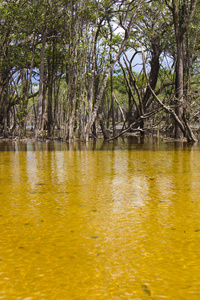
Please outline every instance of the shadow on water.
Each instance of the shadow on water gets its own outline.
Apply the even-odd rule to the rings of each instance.
[[[52,141],[48,140],[44,141],[0,141],[0,151],[112,151],[116,150],[120,151],[127,150],[149,150],[153,151],[172,150],[183,150],[200,149],[200,143],[189,143],[180,141],[175,141],[169,142],[165,141],[161,141],[148,136],[142,139],[138,136],[129,136],[131,137],[121,138],[109,142],[101,139],[97,140],[93,140],[86,143],[80,141],[68,143],[69,142],[59,141],[58,140]]]

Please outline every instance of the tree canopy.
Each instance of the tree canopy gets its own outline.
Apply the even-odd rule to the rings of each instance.
[[[198,139],[191,129],[199,125],[199,93],[198,89],[200,48],[199,43],[200,1],[196,0],[119,0],[94,0],[80,1],[76,0],[34,1],[9,0],[0,2],[0,134],[5,137],[41,137],[52,138],[59,134],[60,138],[67,140],[81,139],[87,141],[90,137],[97,138],[100,131],[106,139],[116,138],[127,131],[144,133],[154,127],[167,131],[176,138],[187,138],[190,142]],[[119,122],[121,131],[114,130]],[[140,68],[135,67],[140,63]]]

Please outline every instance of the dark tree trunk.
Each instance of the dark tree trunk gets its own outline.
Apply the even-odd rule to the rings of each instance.
[[[110,81],[111,87],[111,101],[112,117],[112,121],[113,133],[113,137],[116,136],[116,132],[115,117],[115,112],[114,101],[113,82],[113,74],[111,70],[110,78],[111,82]]]
[[[47,116],[48,117],[47,124],[48,136],[50,137],[52,136],[53,128],[53,72],[52,68],[51,61],[50,57],[48,57],[48,99]]]
[[[8,136],[8,130],[7,128],[8,124],[8,120],[7,105],[8,107],[7,102],[7,98],[8,94],[7,90],[8,86],[4,91],[4,138],[7,138]]]
[[[40,72],[39,89],[39,93],[37,107],[37,111],[35,125],[34,134],[34,138],[37,138],[39,128],[40,129],[41,129],[42,111],[43,92],[44,72],[44,58],[46,42],[46,29],[42,37],[42,44],[40,62]]]
[[[182,121],[183,111],[183,104],[184,86],[184,82],[183,84],[184,76],[184,60],[183,41],[183,34],[181,33],[179,33],[177,40],[177,56],[176,75],[176,98],[175,102],[176,100],[175,106],[176,104],[175,110],[176,114],[181,121]],[[178,139],[182,139],[184,135],[177,123],[176,121],[175,126],[175,137]]]
[[[187,119],[183,118],[184,110],[183,104],[184,98],[184,38],[187,31],[197,3],[197,0],[191,0],[189,6],[187,0],[181,0],[177,1],[173,0],[171,5],[169,0],[165,0],[166,4],[171,11],[172,12],[174,28],[176,40],[177,58],[176,66],[175,70],[176,76],[175,95],[176,97],[175,102],[176,100],[175,106],[176,104],[175,111],[177,116],[181,122]],[[176,121],[175,126],[175,138],[182,139],[184,135],[183,130],[180,129]],[[186,129],[189,125],[185,123]]]

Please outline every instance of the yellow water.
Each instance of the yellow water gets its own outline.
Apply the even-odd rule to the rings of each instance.
[[[34,147],[30,144],[27,151],[0,151],[0,299],[38,299],[67,299],[196,299],[200,299],[200,148],[190,146],[175,149],[174,145],[153,147],[120,145],[114,150],[111,146],[96,150],[70,150],[66,146],[56,146],[61,150],[53,151],[41,150],[41,145],[37,146],[38,151],[30,151]]]

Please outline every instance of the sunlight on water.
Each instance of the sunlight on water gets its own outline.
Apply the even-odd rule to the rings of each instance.
[[[184,149],[176,149],[174,145],[147,149],[143,146],[129,147],[122,145],[112,152],[113,149],[77,151],[42,151],[38,145],[38,151],[0,151],[0,197],[1,201],[0,222],[0,299],[67,299],[200,299],[200,149],[192,146]]]

